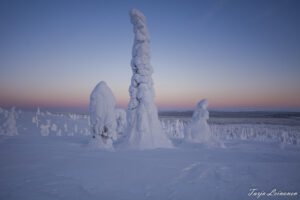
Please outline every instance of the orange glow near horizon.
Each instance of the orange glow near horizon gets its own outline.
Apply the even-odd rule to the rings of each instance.
[[[213,109],[232,108],[244,108],[249,107],[268,108],[272,107],[276,108],[291,107],[300,107],[300,94],[289,92],[289,91],[278,93],[270,91],[239,91],[241,92],[233,91],[221,91],[213,93],[209,91],[203,91],[198,93],[194,92],[195,89],[184,90],[184,88],[179,88],[181,93],[178,93],[173,90],[160,90],[156,93],[155,102],[159,110],[160,109],[173,110],[194,109],[199,101],[205,97],[210,103],[209,108]],[[55,108],[57,107],[62,108],[81,108],[88,109],[89,103],[89,94],[91,89],[81,88],[74,90],[53,87],[46,90],[25,89],[15,88],[12,90],[0,87],[1,93],[6,95],[0,97],[0,106],[4,106],[37,107],[37,106]],[[129,100],[129,95],[127,91],[120,91],[113,88],[113,91],[116,95],[116,106],[118,107],[127,108]]]
[[[83,98],[80,96],[69,96],[68,98],[64,97],[57,95],[59,96],[40,96],[39,98],[29,97],[16,98],[15,96],[10,96],[2,98],[0,102],[1,106],[6,106],[35,107],[62,108],[84,108],[88,109],[89,103],[89,97]],[[210,102],[209,109],[244,108],[250,107],[265,108],[281,108],[288,107],[292,108],[300,107],[300,102],[296,99],[291,99],[288,101],[282,98],[280,99],[275,99],[271,97],[265,99],[261,98],[244,100],[243,98],[234,100],[229,98],[207,98]],[[164,99],[157,99],[155,102],[159,110],[160,109],[174,110],[189,109],[194,109],[198,103],[201,99],[197,100],[193,99],[177,99],[179,98],[170,100]],[[127,108],[129,100],[129,96],[128,98],[123,98],[116,102],[117,107]]]

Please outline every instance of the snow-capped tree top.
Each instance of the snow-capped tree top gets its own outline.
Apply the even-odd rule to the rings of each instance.
[[[193,114],[192,119],[192,121],[196,122],[200,120],[201,122],[204,119],[209,119],[209,111],[208,113],[207,108],[209,104],[208,100],[204,99],[202,99],[197,105],[197,107]]]
[[[96,121],[100,118],[106,122],[110,118],[106,115],[113,115],[113,113],[108,112],[113,108],[114,108],[116,100],[112,92],[105,82],[101,80],[96,86],[92,92],[90,98],[90,115],[91,123],[96,123]]]
[[[133,24],[135,24],[139,21],[143,23],[144,25],[146,22],[146,18],[143,13],[142,13],[136,9],[134,8],[130,10],[131,22]]]
[[[143,42],[150,41],[150,39],[148,31],[146,24],[146,18],[141,12],[136,9],[131,9],[130,14],[131,22],[134,26],[133,29],[134,27],[135,38],[135,42]]]
[[[207,109],[207,108],[209,104],[208,100],[204,99],[202,99],[199,103],[198,101],[197,108],[199,109],[203,108],[201,109]]]
[[[115,98],[110,89],[107,85],[105,81],[102,81],[98,83],[95,87],[91,95],[91,96],[100,95],[105,97],[110,100],[111,100],[112,105],[113,104],[115,103]]]

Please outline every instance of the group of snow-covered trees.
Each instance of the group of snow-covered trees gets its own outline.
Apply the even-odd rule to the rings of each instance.
[[[135,36],[132,52],[131,68],[133,73],[129,90],[130,96],[130,100],[127,112],[121,109],[115,109],[115,98],[112,92],[105,82],[101,81],[93,90],[90,97],[90,114],[91,132],[93,136],[91,144],[101,148],[109,149],[113,149],[113,143],[122,136],[126,136],[125,140],[130,147],[138,149],[172,148],[172,143],[165,133],[163,133],[161,124],[159,120],[157,108],[154,102],[154,94],[153,81],[151,76],[153,71],[150,61],[150,54],[149,45],[150,39],[146,23],[146,19],[144,15],[136,9],[130,10],[130,17]],[[187,140],[194,142],[206,142],[211,140],[211,136],[209,127],[207,123],[208,115],[207,107],[209,101],[202,100],[195,111],[191,122],[186,129],[186,134]]]

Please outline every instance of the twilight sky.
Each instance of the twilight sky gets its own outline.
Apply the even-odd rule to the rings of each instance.
[[[151,38],[152,65],[154,69],[153,79],[156,92],[155,101],[160,109],[187,109],[194,108],[197,102],[206,97],[211,103],[211,108],[220,109],[243,109],[247,108],[272,109],[300,109],[300,0],[260,0],[254,1],[229,0],[225,1],[155,0],[65,1],[43,0],[30,1],[0,0],[0,106],[15,106],[31,107],[88,108],[90,94],[96,84],[101,80],[105,80],[116,96],[118,106],[127,107],[129,100],[128,90],[131,78],[130,60],[134,36],[128,13],[131,8],[136,8],[145,14]]]

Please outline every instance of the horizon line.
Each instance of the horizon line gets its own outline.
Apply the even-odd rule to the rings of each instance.
[[[214,112],[300,112],[300,106],[233,106],[235,107],[229,106],[210,106],[209,105],[208,110]],[[13,107],[23,110],[34,110],[38,108],[45,111],[54,111],[69,112],[74,111],[74,112],[78,111],[83,112],[89,112],[89,106],[76,106],[72,105],[68,106],[62,105],[64,106],[59,106],[49,105],[51,106],[43,105],[0,105],[0,108],[9,109]],[[187,107],[169,108],[165,108],[158,106],[157,110],[160,112],[173,112],[171,111],[183,112],[194,111],[196,107],[197,106],[191,107]],[[123,107],[125,106],[116,105],[116,108],[121,108],[127,110],[127,106]]]

